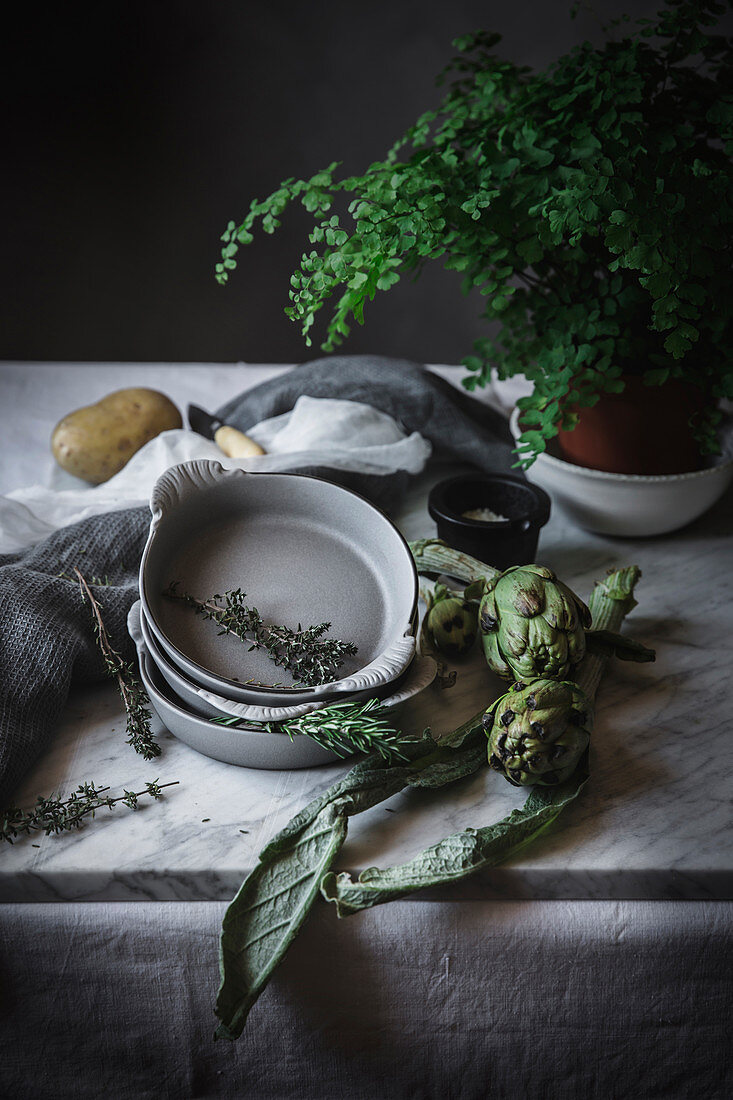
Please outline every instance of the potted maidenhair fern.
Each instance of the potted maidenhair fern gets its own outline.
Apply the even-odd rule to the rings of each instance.
[[[333,350],[348,336],[352,318],[362,324],[365,302],[434,261],[460,273],[464,293],[475,295],[485,320],[500,322],[497,334],[479,339],[464,360],[468,390],[489,383],[493,366],[501,379],[522,373],[533,385],[532,395],[521,399],[520,462],[527,467],[555,435],[574,462],[623,472],[671,473],[701,465],[702,456],[718,452],[719,400],[733,397],[731,262],[733,255],[733,40],[715,32],[724,5],[709,0],[668,0],[655,20],[617,21],[603,46],[580,45],[541,72],[532,72],[494,56],[498,35],[480,32],[456,40],[457,56],[442,76],[447,90],[438,108],[424,113],[382,160],[358,176],[340,177],[336,162],[307,180],[289,179],[264,201],[253,201],[243,222],[228,224],[216,277],[224,283],[256,226],[274,233],[288,204],[297,200],[314,216],[309,246],[291,280],[289,316],[300,324],[308,344],[320,308],[333,303],[322,349]],[[622,435],[620,453],[588,455],[581,446],[603,438],[609,422],[612,443]],[[672,441],[671,454],[659,456],[665,438]],[[650,440],[654,422],[661,426],[661,439]]]

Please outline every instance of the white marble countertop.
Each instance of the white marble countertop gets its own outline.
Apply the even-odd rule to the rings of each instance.
[[[658,649],[655,665],[615,664],[606,674],[598,696],[590,780],[580,799],[521,857],[438,896],[527,898],[733,898],[733,827],[730,796],[733,754],[727,693],[733,630],[730,575],[733,493],[686,530],[661,538],[625,541],[580,531],[556,510],[542,535],[538,556],[584,597],[610,566],[640,564],[639,606],[627,621],[627,632]],[[207,759],[162,731],[162,757],[146,764],[125,744],[123,709],[112,686],[73,691],[50,750],[25,779],[14,801],[27,806],[41,793],[67,792],[82,780],[138,790],[148,780],[179,781],[160,802],[102,812],[94,823],[69,836],[24,838],[0,851],[0,901],[230,899],[267,840],[312,797],[348,770],[348,763],[288,773],[242,769]],[[235,365],[136,365],[0,364],[0,429],[3,433],[0,493],[34,481],[57,484],[46,444],[54,423],[65,411],[123,385],[144,384],[165,390],[182,405],[191,400],[214,408],[236,392],[285,368]],[[398,863],[455,830],[489,824],[523,801],[526,795],[487,769],[452,786],[435,792],[407,791],[353,819],[337,868],[355,873],[368,866]],[[409,705],[404,729],[447,731],[495,698],[498,686],[477,651],[459,669],[457,687],[443,693],[433,687]],[[397,521],[409,539],[435,534],[424,504],[429,486],[449,472],[434,465],[418,480]]]

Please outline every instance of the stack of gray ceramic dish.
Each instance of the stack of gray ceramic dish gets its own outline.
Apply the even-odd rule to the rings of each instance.
[[[249,474],[238,469],[226,470],[217,462],[199,460],[173,467],[156,483],[151,500],[152,521],[140,571],[140,600],[131,610],[128,626],[138,649],[142,679],[156,713],[170,732],[204,754],[232,763],[259,768],[297,768],[330,761],[335,755],[309,738],[264,730],[263,724],[294,719],[331,703],[376,698],[390,711],[424,688],[435,676],[434,661],[415,656],[418,580],[412,556],[402,536],[384,514],[359,496],[327,481],[296,474]],[[298,685],[260,649],[253,648],[170,593],[171,586],[201,602],[240,589],[266,622],[297,628],[331,622],[327,636],[354,643],[357,653],[345,660],[333,681],[313,687]],[[232,718],[243,725],[221,725]]]

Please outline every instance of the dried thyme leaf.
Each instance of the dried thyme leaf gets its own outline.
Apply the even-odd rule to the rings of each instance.
[[[88,599],[91,605],[96,636],[109,675],[116,679],[126,712],[126,721],[127,743],[146,760],[150,760],[160,755],[161,750],[152,733],[151,723],[152,719],[148,706],[147,695],[132,665],[124,660],[112,646],[103,621],[99,604],[79,569],[74,566],[74,572],[78,578],[83,598]]]
[[[357,654],[357,647],[352,643],[322,637],[331,627],[330,621],[303,629],[301,625],[295,631],[288,627],[265,624],[257,609],[245,604],[246,594],[240,588],[215,595],[208,600],[202,601],[186,593],[179,593],[175,582],[164,592],[168,598],[182,600],[202,616],[215,622],[221,627],[220,634],[233,634],[249,644],[251,648],[264,650],[275,664],[288,670],[298,686],[312,687],[332,681],[346,658]]]
[[[58,834],[80,828],[87,816],[95,817],[97,809],[106,808],[112,809],[120,802],[132,809],[136,809],[140,797],[149,796],[156,800],[162,798],[162,789],[178,784],[178,780],[160,785],[156,780],[146,783],[144,790],[136,792],[125,790],[121,796],[113,797],[106,794],[110,787],[97,787],[93,782],[83,782],[66,798],[37,796],[35,805],[27,811],[12,806],[0,815],[0,838],[12,844],[21,834],[27,835],[41,830],[47,835]]]

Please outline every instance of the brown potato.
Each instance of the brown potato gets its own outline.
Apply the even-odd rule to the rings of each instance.
[[[120,470],[145,443],[163,431],[182,427],[182,418],[176,406],[162,393],[148,388],[130,388],[113,392],[97,403],[79,409],[68,414],[56,425],[51,438],[51,450],[58,464],[72,475],[94,484],[105,482]]]

